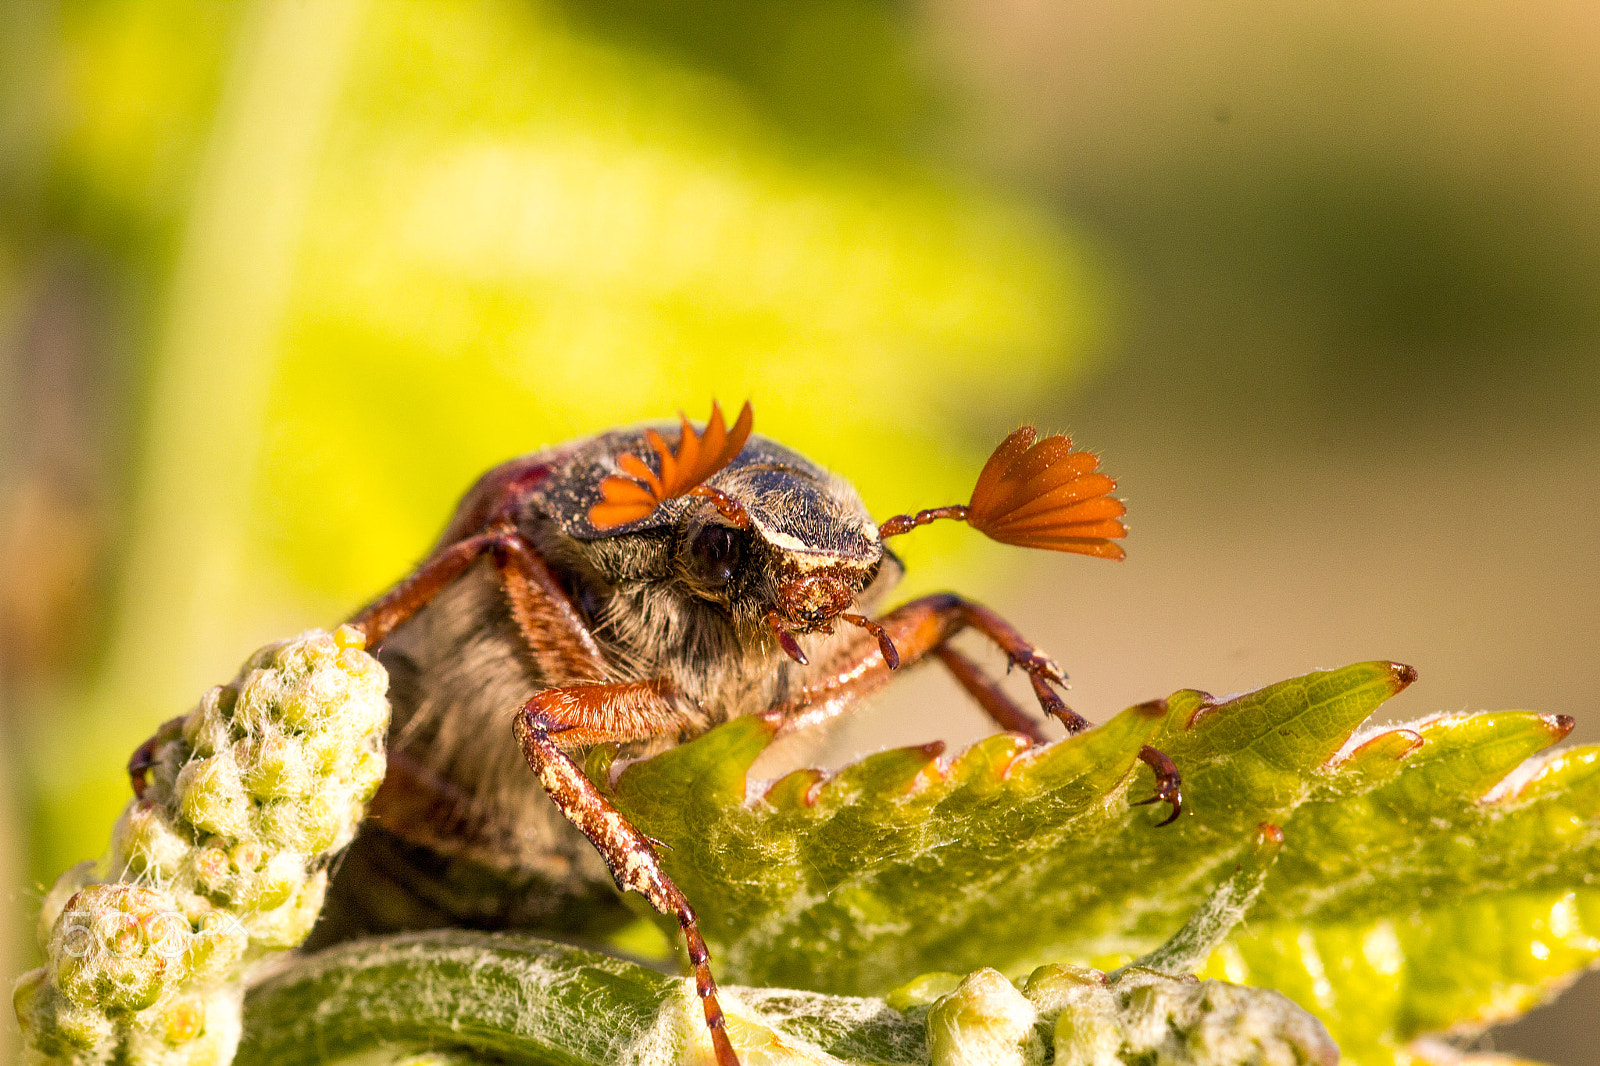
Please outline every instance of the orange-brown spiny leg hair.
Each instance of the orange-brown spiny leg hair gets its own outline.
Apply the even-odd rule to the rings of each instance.
[[[660,913],[674,917],[682,930],[698,994],[720,1066],[739,1066],[727,1032],[708,953],[690,902],[662,868],[652,842],[611,805],[562,748],[607,740],[644,738],[665,732],[676,725],[677,717],[665,699],[666,685],[662,680],[620,684],[574,686],[545,690],[529,701],[514,719],[514,730],[530,765],[560,812],[580,830],[602,856],[620,890],[640,892]]]
[[[396,586],[360,611],[350,622],[366,635],[369,649],[374,650],[397,628],[408,621],[484,556],[490,556],[497,570],[500,586],[525,647],[540,676],[556,682],[597,679],[605,676],[605,666],[596,642],[544,562],[506,516],[515,507],[528,480],[543,476],[541,466],[525,471],[509,465],[510,475],[480,494],[481,482],[469,522],[454,522],[447,536],[460,532],[461,539],[446,543]],[[436,816],[465,833],[464,813],[471,806],[449,785],[406,756],[403,737],[391,736],[388,775],[368,810],[375,821],[411,825]],[[486,522],[488,526],[478,533],[462,533]]]

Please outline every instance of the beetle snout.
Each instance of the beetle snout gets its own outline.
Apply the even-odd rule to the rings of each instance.
[[[779,605],[787,617],[795,622],[810,628],[820,627],[852,605],[856,593],[851,583],[839,576],[813,573],[794,575],[783,580],[779,587]]]

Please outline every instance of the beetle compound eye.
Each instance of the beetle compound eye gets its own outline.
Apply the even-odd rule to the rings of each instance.
[[[690,553],[697,576],[708,586],[719,587],[726,585],[732,578],[740,552],[739,540],[734,530],[722,525],[707,525],[695,534],[690,546]]]

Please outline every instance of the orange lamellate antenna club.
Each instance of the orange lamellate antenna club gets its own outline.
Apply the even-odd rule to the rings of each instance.
[[[880,526],[880,536],[894,536],[942,518],[963,520],[996,541],[1019,546],[1085,554],[1103,558],[1123,559],[1123,548],[1112,542],[1128,532],[1120,520],[1126,509],[1122,502],[1109,496],[1117,483],[1109,476],[1098,471],[1098,456],[1073,449],[1069,438],[1057,434],[1038,441],[1033,427],[1023,427],[1006,438],[993,452],[979,476],[968,504],[947,506],[891,518]]]
[[[1126,536],[1126,528],[1119,519],[1127,512],[1122,502],[1109,496],[1116,484],[1112,478],[1098,471],[1099,459],[1093,453],[1074,451],[1069,437],[1057,435],[1035,442],[1035,430],[1025,426],[1007,437],[991,456],[980,475],[967,508],[967,523],[1001,543],[1122,559],[1123,549],[1111,541]]]
[[[747,401],[731,429],[726,428],[719,404],[713,403],[711,416],[703,433],[698,433],[681,413],[682,430],[675,452],[654,429],[646,431],[646,439],[658,457],[659,476],[639,455],[624,454],[617,461],[624,473],[607,477],[600,484],[601,500],[590,509],[588,519],[596,529],[610,529],[646,518],[665,500],[692,494],[707,496],[734,525],[745,526],[749,520],[737,503],[718,491],[700,484],[729,464],[742,449],[751,431],[753,412]]]

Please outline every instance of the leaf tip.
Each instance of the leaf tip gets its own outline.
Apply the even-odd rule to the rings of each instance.
[[[947,749],[946,741],[936,740],[916,747],[926,760],[925,764],[912,780],[909,791],[914,792],[944,779],[946,775],[942,760]]]
[[[1131,709],[1141,716],[1150,719],[1163,719],[1169,714],[1169,701],[1165,698],[1157,698],[1136,705]]]
[[[774,782],[762,793],[761,800],[780,809],[810,808],[815,806],[829,777],[824,771],[814,768],[804,768],[788,774]]]
[[[1396,693],[1408,687],[1418,679],[1418,674],[1415,668],[1406,664],[1389,662],[1389,668],[1394,685],[1394,689]]]
[[[1184,723],[1184,730],[1192,730],[1221,705],[1219,701],[1209,693],[1197,690],[1191,690],[1192,696],[1198,700],[1197,705]]]
[[[1420,749],[1426,741],[1422,734],[1412,729],[1398,728],[1358,732],[1326,764],[1329,769],[1351,765],[1371,765],[1383,762],[1398,763]]]

